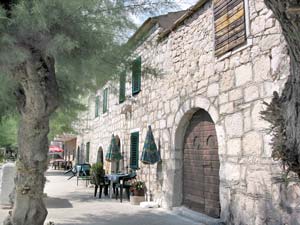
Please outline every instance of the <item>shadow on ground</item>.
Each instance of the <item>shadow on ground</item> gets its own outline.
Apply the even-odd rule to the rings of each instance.
[[[45,198],[45,203],[47,208],[73,208],[73,206],[68,199],[58,198],[49,197]]]
[[[122,213],[114,214],[105,214],[105,212],[102,216],[98,216],[91,214],[85,214],[80,217],[75,216],[71,221],[60,223],[56,223],[54,220],[55,225],[74,225],[78,224],[83,225],[136,225],[140,224],[145,225],[189,225],[192,223],[189,221],[185,222],[183,219],[178,220],[178,218],[171,215],[167,215],[164,213],[153,213],[148,211],[146,212],[138,212],[133,215],[131,213],[130,215]],[[166,221],[166,217],[170,217],[167,219]]]
[[[50,170],[52,171],[47,171],[45,174],[45,176],[65,176],[67,178],[71,176],[72,175],[71,173],[65,174],[66,171],[58,170]]]

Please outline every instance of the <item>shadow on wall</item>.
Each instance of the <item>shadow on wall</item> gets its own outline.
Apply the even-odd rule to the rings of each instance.
[[[246,195],[232,191],[231,195],[231,199],[230,201],[228,223],[234,225],[247,225],[251,224],[256,225],[300,225],[300,182],[296,183],[292,183],[288,184],[282,183],[273,183],[271,187],[272,192],[266,191],[270,189],[270,184],[268,187],[265,183],[260,185],[260,194],[255,194],[255,195],[247,193]]]

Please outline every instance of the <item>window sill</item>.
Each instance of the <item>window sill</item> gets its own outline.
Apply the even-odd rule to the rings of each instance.
[[[232,56],[237,53],[246,49],[252,46],[253,44],[253,40],[252,38],[248,38],[247,41],[247,43],[235,49],[230,51],[223,55],[217,58],[217,62],[221,61]]]

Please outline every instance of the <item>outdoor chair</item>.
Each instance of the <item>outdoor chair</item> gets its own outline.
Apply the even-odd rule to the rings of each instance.
[[[78,183],[79,179],[87,181],[86,182],[86,186],[88,186],[88,182],[91,180],[90,171],[91,165],[89,164],[78,164],[75,166],[76,168],[77,175],[76,173],[77,179],[77,185],[78,187]]]
[[[136,173],[132,173],[128,175],[128,176],[121,178],[119,183],[117,184],[116,185],[116,200],[118,199],[119,191],[120,188],[120,201],[122,204],[123,196],[123,189],[127,190],[126,191],[126,194],[129,201],[130,197],[130,191],[131,183],[130,185],[129,181],[136,178]]]
[[[104,195],[106,196],[108,195],[109,181],[106,176],[100,176],[100,177],[99,181],[98,179],[94,179],[93,182],[95,186],[94,195],[94,197],[96,197],[98,188],[99,186],[99,198],[101,198],[103,189],[104,187]]]
[[[91,179],[90,172],[91,165],[89,164],[76,164],[74,167],[68,170],[63,174],[66,174],[71,173],[71,176],[67,179],[69,180],[74,177],[76,176],[77,178],[77,185],[78,187],[78,183],[79,179],[84,180],[86,180],[86,187]]]

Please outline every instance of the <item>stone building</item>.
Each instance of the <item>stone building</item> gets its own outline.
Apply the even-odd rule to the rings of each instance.
[[[264,108],[264,101],[270,101],[273,91],[281,91],[289,73],[289,59],[285,42],[279,24],[261,0],[201,0],[188,10],[150,18],[140,27],[130,40],[137,44],[135,59],[132,66],[120,78],[120,82],[110,82],[87,100],[89,110],[82,115],[77,143],[79,149],[89,163],[95,162],[99,151],[105,154],[108,148],[112,134],[117,135],[123,156],[121,170],[136,169],[140,179],[147,181],[149,168],[138,161],[147,131],[147,126],[151,125],[162,159],[160,163],[151,166],[151,188],[154,198],[162,207],[171,208],[184,206],[198,212],[220,219],[228,224],[245,225],[274,224],[300,224],[300,190],[297,184],[291,183],[287,186],[274,182],[274,178],[280,176],[280,165],[271,158],[270,136],[268,132],[269,124],[261,119],[260,113]]]

